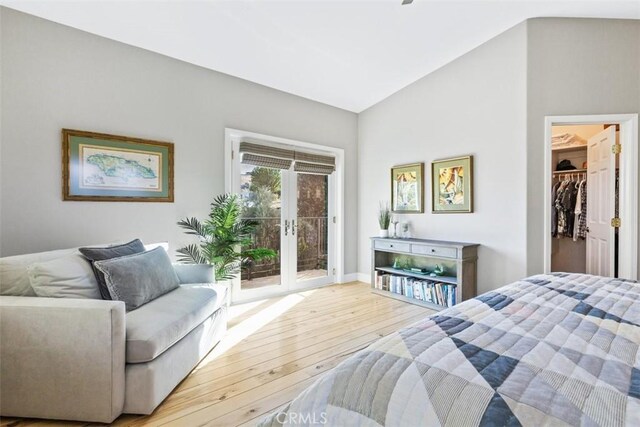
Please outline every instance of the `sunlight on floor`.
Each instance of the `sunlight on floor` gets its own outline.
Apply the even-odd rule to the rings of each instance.
[[[273,275],[259,278],[255,278],[251,280],[241,280],[241,289],[254,289],[269,286],[276,286],[281,284],[281,275]],[[305,270],[297,272],[296,281],[301,282],[327,276],[328,272],[327,270],[320,269],[312,270]]]
[[[259,306],[264,304],[269,300],[263,299],[265,300],[261,300],[253,302],[239,304],[230,306],[228,310],[228,319],[229,321],[234,319],[249,311],[254,309]]]
[[[214,360],[257,331],[289,310],[316,291],[312,290],[303,293],[299,293],[288,295],[280,300],[269,306],[229,329],[222,340],[202,361],[194,371],[201,369]],[[241,306],[235,306],[230,308],[238,307],[242,312],[246,312],[266,302],[268,300],[264,300],[253,303],[242,304]],[[235,317],[241,315],[236,312]],[[244,305],[250,306],[245,309]]]

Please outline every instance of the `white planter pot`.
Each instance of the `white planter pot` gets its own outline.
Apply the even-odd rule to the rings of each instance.
[[[379,230],[379,237],[383,238],[387,238],[389,237],[389,233],[388,229],[384,229],[386,230]]]

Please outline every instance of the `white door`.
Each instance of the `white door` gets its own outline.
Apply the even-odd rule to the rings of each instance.
[[[587,240],[586,244],[587,252],[586,273],[604,276],[612,276],[614,263],[614,229],[611,225],[611,221],[615,214],[615,156],[612,152],[612,147],[616,141],[615,126],[611,126],[589,139],[587,158],[588,164],[587,201]]]
[[[333,207],[334,181],[332,175],[315,174],[289,171],[290,178],[289,209],[288,217],[290,221],[289,247],[290,267],[289,277],[290,289],[298,289],[332,283],[334,278],[333,239],[334,234]]]

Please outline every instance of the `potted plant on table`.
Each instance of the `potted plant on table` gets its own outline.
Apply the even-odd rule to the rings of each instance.
[[[386,238],[389,236],[389,227],[391,219],[391,213],[390,208],[388,202],[380,202],[379,206],[378,217],[379,226],[380,228],[379,233],[379,237]]]
[[[224,194],[215,198],[211,204],[211,208],[208,218],[202,222],[194,217],[182,219],[177,223],[188,234],[198,236],[199,243],[191,244],[177,250],[178,256],[178,261],[191,264],[211,264],[214,268],[216,280],[230,280],[237,276],[242,269],[257,261],[274,258],[278,255],[275,251],[265,248],[251,248],[253,241],[253,235],[258,225],[258,221],[241,218],[242,209],[238,201],[238,197],[233,194]]]

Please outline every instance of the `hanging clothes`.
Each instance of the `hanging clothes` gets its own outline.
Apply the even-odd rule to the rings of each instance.
[[[566,221],[565,212],[564,208],[562,204],[565,187],[568,185],[568,181],[562,181],[557,189],[554,206],[556,211],[557,218],[556,233],[556,237],[560,237],[562,236]]]
[[[562,182],[556,182],[552,187],[552,195],[551,200],[552,204],[551,215],[551,223],[552,237],[557,237],[558,233],[558,211],[556,207],[556,202],[558,194],[558,190]]]
[[[558,189],[556,201],[556,206],[558,217],[558,224],[557,231],[558,237],[566,237],[569,231],[569,226],[571,207],[572,181],[568,180],[564,180]]]
[[[578,240],[578,232],[580,219],[580,215],[582,210],[581,198],[582,194],[582,187],[581,183],[577,183],[578,191],[576,198],[576,201],[574,213],[574,218],[575,216],[574,222],[573,233],[572,233],[574,242]]]
[[[552,198],[554,201],[552,208],[552,237],[567,237],[577,239],[586,237],[586,180],[579,181],[575,181],[567,179],[555,184],[552,188]],[[581,229],[580,221],[585,221]],[[582,235],[579,231],[583,231]],[[581,236],[585,233],[585,237]]]
[[[575,220],[575,209],[577,198],[578,189],[576,183],[571,180],[565,191],[564,197],[563,204],[566,210],[565,217],[566,215],[566,221],[564,233],[564,237],[573,237],[573,233]]]
[[[586,180],[582,180],[579,185],[578,194],[575,211],[574,213],[576,217],[575,226],[575,230],[573,240],[576,241],[579,239],[586,239],[587,211],[587,189]]]

